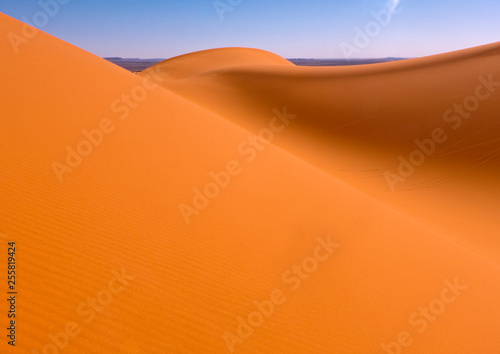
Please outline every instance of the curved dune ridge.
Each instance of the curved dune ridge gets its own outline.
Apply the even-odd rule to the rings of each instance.
[[[498,134],[500,45],[496,44],[433,57],[360,67],[300,68],[266,51],[238,48],[205,51],[170,59],[136,75],[40,31],[13,48],[11,40],[27,33],[25,24],[0,14],[2,95],[0,241],[3,250],[2,267],[7,271],[7,242],[16,242],[16,348],[8,344],[5,329],[0,351],[10,353],[498,353],[500,346],[497,324],[500,313],[498,194]],[[1,301],[2,329],[11,326],[7,315],[11,303]]]
[[[283,58],[273,53],[263,50],[247,48],[220,48],[191,53],[168,59],[150,68],[150,70],[156,70],[159,66],[170,78],[185,79],[197,76],[209,74],[210,72],[228,68],[239,67],[247,65],[253,68],[259,65],[271,65],[294,66],[294,64]]]

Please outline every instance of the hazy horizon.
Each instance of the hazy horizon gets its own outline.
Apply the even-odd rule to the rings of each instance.
[[[194,0],[189,3],[152,0],[139,3],[131,0],[101,2],[94,0],[83,1],[73,0],[31,0],[23,2],[8,0],[0,4],[0,12],[29,23],[53,35],[101,57],[144,58],[169,58],[196,51],[224,47],[246,47],[267,50],[286,58],[301,59],[322,59],[353,58],[364,59],[393,57],[398,58],[413,58],[468,48],[498,41],[500,29],[496,14],[500,13],[500,3],[490,0],[453,2],[449,0],[424,1],[404,0],[359,0],[330,2],[325,0],[302,2],[227,0]]]
[[[284,59],[291,60],[369,60],[392,59],[398,59],[402,60],[407,59],[413,59],[409,57],[395,57],[389,56],[387,57],[381,57],[363,58],[359,58],[353,57],[349,59],[341,57],[322,58],[306,57],[294,57],[296,58],[290,57]],[[131,57],[111,56],[103,56],[102,59],[112,59],[135,60],[165,60],[170,58],[163,58],[159,57],[155,58],[151,57],[139,57],[135,56]]]

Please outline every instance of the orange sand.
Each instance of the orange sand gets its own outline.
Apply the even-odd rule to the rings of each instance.
[[[1,353],[495,353],[499,352],[500,247],[499,186],[500,43],[431,57],[358,67],[297,67],[275,54],[253,49],[231,48],[199,52],[170,59],[136,75],[40,31],[14,51],[6,35],[22,32],[22,22],[0,15],[2,95],[0,241],[0,268],[7,272],[7,241],[16,240],[17,273],[16,348],[7,344],[9,302],[0,302]],[[419,164],[399,172],[400,158]],[[6,278],[0,288],[7,299]],[[269,141],[251,138],[254,133]]]

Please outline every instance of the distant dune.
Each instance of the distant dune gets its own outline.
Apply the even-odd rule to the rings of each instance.
[[[500,43],[429,57],[369,65],[338,67],[300,67],[270,52],[246,48],[223,48],[188,54],[158,63],[136,75],[41,31],[28,38],[23,23],[1,14],[2,102],[0,238],[4,271],[8,270],[8,242],[16,242],[16,316],[13,326],[8,316],[11,302],[1,301],[4,353],[498,353],[500,306],[499,136],[500,88]],[[15,348],[7,343],[10,325],[15,327]],[[25,38],[13,49],[12,34]]]

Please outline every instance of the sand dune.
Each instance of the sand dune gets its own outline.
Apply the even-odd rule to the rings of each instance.
[[[192,74],[176,75],[181,57],[163,62],[145,72],[162,70],[164,79],[163,86],[254,132],[259,132],[269,118],[269,106],[293,104],[294,112],[301,118],[275,139],[275,144],[350,185],[417,219],[439,233],[446,233],[456,241],[496,262],[500,256],[498,233],[500,222],[495,214],[483,210],[498,210],[500,193],[496,180],[500,152],[498,100],[500,96],[500,42],[490,45],[430,57],[367,66],[318,68],[283,65],[226,67],[213,60],[208,68],[207,57],[216,55],[217,51],[197,52],[206,70],[201,73],[194,69]],[[408,162],[415,151],[422,151],[426,157],[413,156],[416,163],[402,163],[400,157]],[[232,55],[237,52],[256,55],[259,51],[232,48]],[[428,143],[435,132],[438,142]],[[443,209],[451,211],[447,213],[435,213]],[[435,205],[439,209],[429,208],[429,204]]]
[[[1,352],[39,353],[497,353],[500,348],[496,323],[500,315],[498,212],[497,121],[500,47],[496,44],[428,58],[358,67],[300,68],[271,53],[252,49],[232,48],[194,53],[168,60],[136,75],[41,31],[14,50],[8,40],[2,41],[2,130],[1,219],[2,267],[7,270],[7,241],[15,240],[17,248],[16,347],[8,345],[4,334]],[[22,23],[1,14],[0,31],[4,35],[23,32]],[[399,157],[426,160],[413,171],[398,171]],[[3,328],[8,328],[9,301],[0,304]],[[446,114],[456,103],[478,109],[469,112]],[[409,175],[397,184],[388,183],[396,172]],[[423,153],[414,153],[419,138]]]

